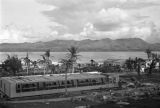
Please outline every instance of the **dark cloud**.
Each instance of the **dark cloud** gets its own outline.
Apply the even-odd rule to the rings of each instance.
[[[119,5],[119,7],[126,9],[139,9],[153,6],[159,6],[160,4],[160,3],[147,2],[144,0],[142,1],[140,0],[136,2],[129,1],[125,3]]]

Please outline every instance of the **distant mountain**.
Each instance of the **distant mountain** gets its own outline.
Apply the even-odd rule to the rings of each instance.
[[[25,51],[46,51],[47,49],[51,49],[51,51],[65,51],[71,46],[75,46],[79,47],[79,50],[82,51],[143,51],[148,48],[151,48],[152,50],[156,50],[160,51],[160,43],[152,44],[148,43],[141,39],[137,38],[118,39],[114,40],[107,38],[106,39],[96,40],[88,40],[90,39],[78,41],[72,40],[55,40],[46,42],[42,42],[30,43],[4,43],[0,44],[0,50],[1,52],[18,51],[16,52]]]

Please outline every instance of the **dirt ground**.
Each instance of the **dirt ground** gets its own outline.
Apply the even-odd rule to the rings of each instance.
[[[18,103],[14,104],[6,104],[2,106],[0,106],[0,108],[74,108],[78,106],[86,106],[87,104],[92,105],[96,104],[92,102],[86,102],[88,101],[84,102],[86,101],[76,102],[67,101],[63,101],[61,102],[51,102],[37,103],[20,103],[16,104]]]
[[[160,108],[160,100],[158,99],[153,99],[149,98],[147,99],[146,99],[138,101],[129,101],[130,104],[128,105],[122,105],[124,106],[115,104],[111,103],[108,103],[96,105],[91,107],[92,108]]]
[[[0,106],[0,108],[74,108],[78,106],[86,106],[88,103],[90,106],[90,108],[123,108],[121,107],[126,108],[160,108],[160,99],[153,99],[150,98],[146,99],[138,101],[129,101],[130,104],[128,105],[123,105],[125,106],[118,105],[114,103],[110,103],[96,104],[92,102],[80,102],[74,103],[70,101],[60,102],[51,102],[47,103],[49,102],[43,103],[27,103],[15,104],[11,104]]]

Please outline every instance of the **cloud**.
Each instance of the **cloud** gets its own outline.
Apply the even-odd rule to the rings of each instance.
[[[34,30],[30,27],[18,26],[18,27],[13,24],[9,25],[8,25],[0,29],[0,43],[15,43],[30,42],[34,42],[45,39],[46,40],[48,35],[46,36],[41,33],[39,34],[40,33],[35,33]]]
[[[160,33],[160,32],[155,29],[157,28],[153,22],[144,21],[136,22],[137,21],[133,22],[135,21],[131,22],[130,24],[126,23],[122,23],[120,28],[119,29],[115,29],[104,31],[97,29],[96,28],[92,23],[87,23],[83,30],[80,34],[84,39],[92,39],[94,40],[106,38],[116,39],[123,38],[140,38],[149,42],[157,42],[160,40],[160,36],[157,34]]]
[[[146,36],[149,36],[151,33],[151,28],[149,24],[145,23],[144,24],[144,19],[141,19],[139,15],[140,14],[132,14],[127,11],[123,9],[117,8],[108,8],[107,10],[105,9],[101,9],[95,16],[92,20],[92,22],[88,22],[84,27],[82,32],[80,34],[83,36],[85,36],[90,39],[96,39],[109,38],[113,39],[122,38],[132,38],[136,37],[139,38],[146,39]]]
[[[129,15],[125,10],[118,8],[111,8],[107,9],[107,10],[103,8],[103,9],[100,10],[97,14],[93,22],[93,23],[97,30],[98,29],[100,31],[109,31],[120,28],[122,23],[123,23],[129,20],[130,16]]]
[[[65,27],[65,29],[60,27],[58,31],[60,32],[61,36],[58,37],[61,38],[66,39],[65,36],[68,36],[67,40],[68,39],[98,39],[109,38],[113,39],[122,38],[140,38],[148,41],[153,40],[150,42],[154,42],[158,39],[159,39],[157,34],[153,36],[152,37],[154,30],[153,32],[152,26],[150,22],[154,23],[153,21],[147,20],[151,17],[147,15],[143,15],[138,8],[152,7],[153,5],[157,6],[158,1],[154,0],[148,0],[145,2],[140,1],[136,0],[121,0],[119,3],[119,7],[114,5],[118,2],[114,0],[108,0],[109,4],[105,5],[103,5],[107,2],[102,3],[102,1],[98,2],[98,1],[93,2],[89,0],[88,0],[84,2],[80,2],[79,0],[74,2],[72,0],[67,4],[65,4],[60,1],[56,3],[49,1],[58,7],[57,10],[45,12],[46,15],[49,15],[52,20],[53,21],[57,22]],[[65,33],[69,34],[70,35],[65,35]],[[150,39],[150,37],[154,38],[155,39]],[[132,10],[127,10],[127,9],[131,9]],[[134,8],[134,10],[132,9],[130,8]],[[63,31],[62,35],[61,31]]]
[[[127,9],[139,9],[153,6],[159,6],[160,5],[160,1],[158,0],[121,0],[118,2],[120,2],[119,6],[122,8]],[[117,0],[113,0],[115,1]]]
[[[132,0],[84,0],[86,1],[78,0],[39,0],[40,3],[51,5],[58,7],[54,10],[48,11],[43,11],[43,12],[51,21],[56,22],[67,27],[68,28],[64,30],[67,32],[72,33],[76,33],[80,32],[83,28],[84,25],[88,22],[92,22],[92,20],[98,12],[102,10],[102,9],[107,10],[110,8],[116,7],[124,9],[131,9],[135,8],[135,9],[147,7],[151,6],[158,5],[157,2],[159,1],[151,0],[144,1]],[[115,10],[113,8],[113,11],[117,11],[117,15],[118,15],[118,11],[121,12],[123,11]],[[112,16],[112,10],[108,11]],[[126,16],[122,16],[120,17],[124,17]]]
[[[78,0],[39,0],[39,2],[57,7],[55,10],[47,11],[42,12],[47,16],[48,16],[51,21],[56,22],[67,27],[66,32],[72,33],[76,33],[81,31],[82,30],[84,25],[88,22],[92,22],[92,20],[99,11],[102,11],[103,14],[103,10],[108,10],[108,11],[107,12],[111,14],[117,11],[117,15],[118,17],[118,12],[123,12],[119,10],[118,9],[118,8],[127,9],[133,8],[136,9],[141,8],[158,5],[158,2],[160,1],[154,0],[148,0],[144,1],[136,0],[98,0],[84,0],[86,1]],[[116,9],[118,10],[114,10],[113,6],[114,7],[119,7]],[[127,17],[125,16],[120,16],[123,17]],[[113,17],[111,18],[115,18],[117,17]],[[122,15],[122,13],[119,14]],[[113,11],[112,9],[113,7]],[[107,9],[111,9],[109,10]],[[125,15],[124,13],[123,15]]]
[[[160,17],[158,9],[160,2],[159,0],[99,0],[37,0],[33,2],[27,0],[23,2],[19,0],[19,2],[14,2],[10,3],[10,4],[15,3],[18,5],[10,5],[11,8],[4,7],[5,10],[9,10],[5,14],[11,17],[7,17],[12,21],[17,22],[16,26],[9,25],[7,28],[2,28],[0,31],[0,42],[26,42],[47,41],[57,39],[72,39],[76,40],[89,39],[98,39],[109,38],[113,39],[122,38],[132,38],[136,37],[141,38],[145,40],[154,42],[160,40],[158,35],[159,31],[158,27],[160,27],[160,20],[159,22]],[[28,3],[31,5],[25,5],[21,5],[24,3]],[[8,21],[9,20],[5,20],[6,26]],[[9,1],[7,0],[6,4],[9,4]],[[21,27],[20,24],[25,24]],[[155,11],[157,10],[157,14]],[[13,13],[12,15],[9,13]],[[22,10],[19,9],[22,8]]]

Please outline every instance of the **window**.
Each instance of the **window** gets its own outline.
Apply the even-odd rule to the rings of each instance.
[[[20,88],[21,85],[20,84],[16,84],[16,93],[20,93],[21,91],[21,86]]]
[[[87,79],[80,79],[78,80],[77,81],[77,85],[80,86],[89,86],[89,80]]]
[[[59,89],[64,88],[65,88],[65,81],[59,81],[59,88],[58,86]]]
[[[55,82],[53,82],[53,85],[56,86],[58,84]]]
[[[37,90],[44,90],[45,88],[45,83],[43,82],[38,82],[37,85]]]
[[[92,84],[95,85],[96,85],[96,81],[97,83],[96,79],[92,79]]]
[[[35,83],[25,83],[27,84],[22,84],[22,92],[26,92],[33,91],[37,90],[37,84]]]
[[[104,82],[109,83],[109,78],[107,77],[103,79],[106,81]]]
[[[67,83],[67,87],[74,87],[74,83],[73,80],[68,80]]]
[[[103,78],[101,78],[102,85],[103,83],[104,85],[104,81],[105,82]]]
[[[73,79],[72,81],[71,79],[72,87],[75,87],[76,86]]]

